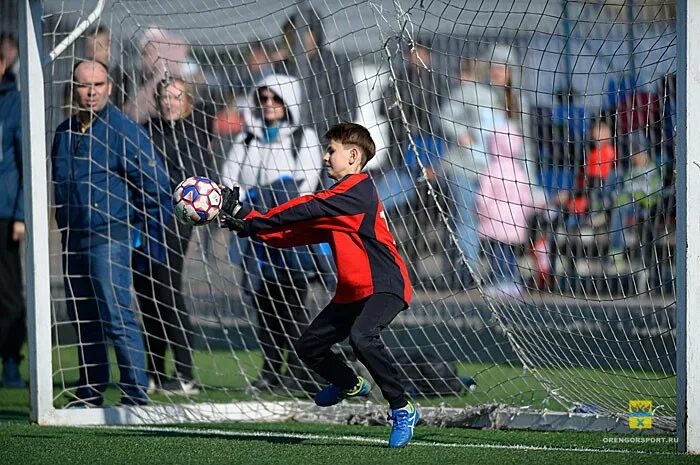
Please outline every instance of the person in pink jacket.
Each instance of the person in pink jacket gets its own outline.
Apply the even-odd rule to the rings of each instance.
[[[515,295],[519,293],[520,276],[517,269],[515,253],[516,247],[525,244],[529,237],[528,222],[535,213],[536,208],[545,206],[541,197],[534,192],[527,173],[524,157],[524,139],[511,123],[496,127],[493,133],[485,135],[487,158],[486,174],[480,178],[480,192],[476,200],[478,219],[477,231],[484,247],[484,251],[491,264],[493,276],[493,285],[487,287],[486,293],[493,296],[500,294]]]

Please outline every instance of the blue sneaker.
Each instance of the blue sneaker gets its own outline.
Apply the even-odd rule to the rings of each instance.
[[[367,380],[360,376],[358,376],[358,383],[351,390],[344,390],[333,384],[332,383],[327,385],[317,393],[314,399],[316,405],[323,407],[331,406],[337,404],[346,398],[362,396],[365,397],[370,393],[371,386]]]
[[[2,379],[2,383],[5,388],[26,388],[26,382],[22,378],[18,367],[17,360],[10,358],[3,361],[3,366]]]
[[[393,424],[389,439],[389,448],[400,448],[406,446],[412,438],[415,425],[419,422],[420,416],[418,411],[410,401],[405,407],[397,409],[392,409],[391,414],[391,419]]]

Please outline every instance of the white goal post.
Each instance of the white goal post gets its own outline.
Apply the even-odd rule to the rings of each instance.
[[[700,139],[692,124],[695,119],[700,98],[700,93],[696,85],[700,72],[700,48],[693,37],[694,26],[700,24],[700,6],[695,1],[678,1],[678,41],[679,47],[678,68],[680,97],[678,111],[678,150],[679,156],[677,189],[679,193],[678,212],[679,224],[677,241],[683,252],[678,255],[677,264],[678,271],[677,336],[678,403],[677,410],[678,419],[677,428],[679,450],[695,454],[700,453],[700,425],[698,421],[699,408],[697,388],[700,377],[700,369],[696,355],[700,349],[697,338],[692,337],[700,323],[694,310],[700,303],[700,296],[694,291],[700,284],[700,274],[697,269],[700,263],[700,245],[693,238],[700,234],[700,222],[688,209],[700,199],[700,190],[694,180],[699,161],[697,151],[693,150]]]
[[[54,409],[53,404],[51,365],[51,345],[41,341],[51,341],[51,301],[49,288],[50,284],[46,277],[46,272],[49,268],[48,213],[48,180],[46,162],[45,130],[44,71],[41,18],[42,1],[21,1],[19,11],[20,36],[21,84],[28,91],[22,92],[22,109],[23,181],[25,197],[27,230],[27,256],[25,272],[27,291],[27,320],[29,351],[31,402],[31,419],[41,424]]]
[[[294,388],[292,372],[312,376],[305,367],[297,367],[288,345],[269,328],[263,298],[294,306],[290,288],[311,316],[326,304],[334,289],[323,249],[311,249],[312,268],[284,281],[295,269],[289,257],[207,228],[197,229],[179,257],[184,260],[183,285],[169,290],[182,294],[187,307],[174,309],[179,318],[191,319],[187,344],[177,345],[166,328],[159,337],[170,348],[162,353],[168,370],[177,366],[175,351],[185,348],[192,355],[198,393],[176,396],[156,383],[149,387],[149,406],[118,406],[119,389],[112,382],[104,393],[105,406],[67,408],[82,367],[75,353],[86,350],[69,311],[82,297],[64,286],[62,265],[69,255],[56,227],[50,149],[57,123],[76,112],[70,69],[90,53],[81,47],[97,25],[107,28],[111,41],[110,78],[118,95],[143,112],[152,110],[133,97],[149,83],[142,66],[149,46],[163,54],[155,59],[166,86],[181,76],[170,67],[176,65],[207,126],[193,118],[192,128],[211,138],[203,145],[219,172],[246,138],[260,88],[253,64],[299,80],[300,95],[293,105],[286,100],[288,124],[297,116],[312,132],[345,113],[324,110],[330,98],[338,108],[349,100],[352,119],[367,125],[378,143],[377,163],[371,172],[378,187],[385,181],[391,190],[382,199],[401,254],[408,262],[416,296],[410,308],[394,321],[383,337],[427,423],[452,426],[630,431],[633,400],[653,400],[653,433],[676,433],[679,450],[700,454],[700,350],[695,309],[700,302],[700,242],[700,223],[688,208],[700,201],[700,184],[693,182],[700,165],[700,134],[691,124],[700,120],[700,50],[691,33],[700,23],[700,3],[689,0],[620,3],[536,0],[519,9],[475,1],[414,2],[345,0],[260,2],[255,12],[246,2],[96,0],[92,2],[19,0],[20,89],[22,101],[23,179],[27,228],[26,290],[32,421],[42,425],[98,425],[233,421],[385,422],[381,397],[324,410],[312,405],[313,388]],[[302,34],[318,26],[325,36],[318,46],[335,58],[334,66],[323,60],[327,87],[314,101],[309,88],[320,85]],[[488,236],[489,199],[508,204],[509,217],[495,220],[528,235],[516,241]],[[153,359],[143,305],[134,286],[133,305],[147,341],[145,355]],[[267,387],[256,383],[274,358],[265,345],[284,355]],[[590,162],[607,140],[612,140],[614,160]],[[273,270],[265,285],[250,284],[253,268]],[[335,81],[339,68],[349,72],[354,95]],[[503,165],[497,136],[507,131],[509,162]],[[160,109],[141,122],[151,139],[157,139],[149,118],[164,118]],[[322,150],[321,142],[293,147],[295,163],[303,150]],[[515,188],[520,202],[495,198],[502,189]],[[651,160],[648,171],[635,170],[642,151]],[[472,156],[468,167],[456,158],[467,145]],[[611,166],[615,181],[602,182],[605,163]],[[279,286],[281,294],[260,296],[264,286]],[[343,354],[356,370],[363,369],[344,346]],[[530,223],[519,227],[516,203],[522,213]],[[471,109],[478,119],[459,122]],[[291,173],[308,177],[308,167]],[[287,342],[295,337],[282,325]],[[509,78],[496,84],[498,71]],[[129,241],[130,254],[141,246]],[[112,380],[118,375],[111,357]],[[641,190],[634,177],[646,179]]]

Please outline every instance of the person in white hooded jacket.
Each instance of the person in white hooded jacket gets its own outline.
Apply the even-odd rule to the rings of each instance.
[[[228,186],[240,185],[241,196],[253,205],[267,210],[289,199],[315,191],[319,185],[323,160],[320,142],[314,128],[301,126],[299,101],[302,91],[298,78],[281,74],[272,74],[258,82],[248,101],[249,109],[244,112],[245,129],[234,142],[222,170],[222,182]],[[307,247],[283,251],[268,247],[258,241],[234,242],[232,244],[231,258],[243,266],[248,289],[252,289],[252,300],[258,311],[258,335],[263,357],[263,364],[260,376],[251,385],[258,390],[270,390],[282,387],[295,390],[315,391],[316,387],[307,369],[303,366],[294,353],[293,344],[310,320],[304,304],[308,291],[309,276],[316,267]],[[285,363],[288,368],[285,376],[282,372]]]
[[[300,126],[300,110],[299,101],[302,91],[299,81],[294,77],[281,74],[273,74],[264,78],[256,84],[256,91],[252,93],[249,99],[249,108],[244,113],[245,129],[237,138],[230,150],[222,171],[223,182],[227,185],[239,184],[243,200],[251,188],[270,184],[284,177],[292,178],[296,181],[299,195],[314,192],[318,186],[322,165],[322,151],[318,137],[312,128],[304,128]]]

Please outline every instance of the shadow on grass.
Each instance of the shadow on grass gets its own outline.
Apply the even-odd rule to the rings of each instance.
[[[23,422],[29,422],[29,413],[28,409],[21,409],[0,409],[0,422]]]
[[[153,431],[135,430],[131,431],[127,428],[119,430],[101,431],[97,431],[92,434],[96,437],[102,436],[113,438],[116,436],[126,437],[153,438],[185,438],[192,439],[194,438],[212,440],[216,439],[246,442],[259,442],[271,444],[288,445],[302,445],[306,443],[314,447],[325,446],[341,447],[346,445],[355,447],[358,445],[349,443],[341,438],[336,438],[329,436],[323,439],[327,444],[320,444],[318,438],[312,437],[307,438],[286,436],[285,433],[280,433],[272,431],[262,431],[257,435],[232,432],[224,434],[213,432],[204,432],[183,428],[182,431]],[[372,448],[384,448],[384,444],[372,443],[367,443],[362,446]]]
[[[270,433],[270,436],[239,434],[234,433],[222,435],[223,434],[201,432],[184,429],[180,432],[176,431],[148,431],[138,430],[130,431],[127,429],[116,431],[112,430],[103,432],[99,431],[93,434],[99,436],[113,437],[117,436],[127,437],[131,436],[138,437],[179,438],[221,439],[239,441],[257,441],[274,444],[293,445],[300,444],[309,440],[305,438],[295,438],[275,436],[275,433]]]

